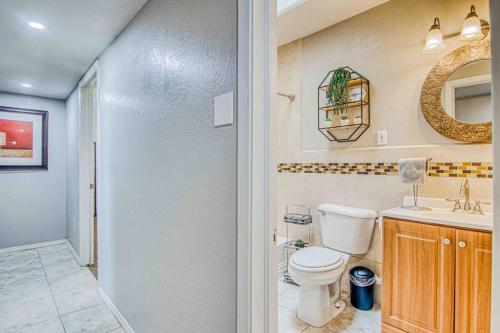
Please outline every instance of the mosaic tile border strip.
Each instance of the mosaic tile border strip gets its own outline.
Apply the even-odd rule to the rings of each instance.
[[[471,178],[493,178],[493,164],[490,162],[431,162],[429,166],[429,176],[434,177],[448,177]]]
[[[398,175],[398,162],[360,162],[356,163],[279,163],[276,170],[280,173],[297,173],[316,174],[373,175],[395,176]],[[477,178],[493,178],[493,167],[491,162],[430,162],[428,176],[433,177]]]

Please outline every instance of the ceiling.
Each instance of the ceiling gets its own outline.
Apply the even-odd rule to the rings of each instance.
[[[326,28],[370,9],[390,0],[278,0],[278,8],[283,14],[278,17],[278,44],[282,45]],[[288,3],[290,6],[288,11],[285,9]]]
[[[143,6],[147,0],[1,0],[0,5],[0,91],[62,99],[66,99],[86,70]],[[38,22],[46,27],[42,31],[29,26],[29,22]]]

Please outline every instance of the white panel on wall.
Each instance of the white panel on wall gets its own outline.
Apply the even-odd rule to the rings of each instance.
[[[233,91],[225,94],[214,97],[214,127],[220,127],[234,124],[233,123],[233,116],[234,112],[233,107]]]

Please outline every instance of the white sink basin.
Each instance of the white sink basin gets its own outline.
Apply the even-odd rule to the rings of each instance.
[[[427,198],[421,198],[419,201],[419,205],[431,208],[431,210],[410,210],[398,207],[383,211],[379,214],[382,216],[415,221],[419,222],[437,224],[471,229],[493,231],[493,217],[491,211],[491,207],[483,207],[484,215],[472,214],[464,212],[452,212],[453,204],[443,199]],[[408,203],[407,198],[405,198],[405,203]]]

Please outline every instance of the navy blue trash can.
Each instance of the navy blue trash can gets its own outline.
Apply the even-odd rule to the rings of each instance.
[[[350,276],[350,294],[351,302],[352,306],[359,310],[363,310],[367,311],[372,309],[374,304],[374,289],[376,281],[376,277],[374,273],[370,269],[361,266],[357,266],[349,270]]]

